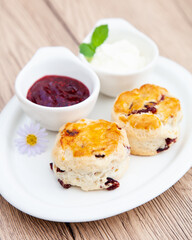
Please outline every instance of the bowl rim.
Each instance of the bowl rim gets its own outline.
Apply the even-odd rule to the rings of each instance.
[[[20,89],[22,80],[21,79],[21,74],[23,74],[23,72],[28,70],[28,66],[24,67],[20,72],[17,77],[15,81],[15,92],[17,97],[23,104],[27,105],[32,108],[35,109],[35,108],[41,111],[43,111],[50,112],[48,111],[54,112],[58,112],[75,110],[83,107],[89,102],[98,96],[100,89],[100,82],[98,77],[96,73],[91,69],[87,66],[81,62],[77,63],[80,64],[84,71],[88,71],[92,77],[93,78],[89,78],[91,82],[92,80],[93,85],[93,89],[91,93],[90,90],[87,86],[87,85],[83,83],[88,89],[90,94],[86,99],[81,102],[78,103],[70,106],[56,107],[52,107],[40,105],[32,102],[25,97],[22,94]],[[51,74],[54,75],[61,76],[65,76],[73,78],[81,82],[82,84],[82,81],[73,77],[63,74]],[[41,77],[45,76],[52,75],[50,74],[45,74]],[[33,84],[37,81],[40,79],[36,79],[38,80],[34,80]],[[37,65],[38,65],[38,62],[37,62],[32,66]],[[27,89],[29,90],[32,85]],[[74,66],[76,64],[75,62]]]

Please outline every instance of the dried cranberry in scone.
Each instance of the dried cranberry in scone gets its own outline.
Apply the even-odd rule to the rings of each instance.
[[[107,182],[104,184],[108,186],[107,190],[113,190],[119,187],[120,185],[118,181],[113,179],[114,178],[107,177]]]
[[[68,184],[79,187],[84,191],[95,190],[113,190],[119,187],[120,185],[118,181],[126,171],[128,167],[130,151],[130,147],[125,130],[120,128],[116,123],[103,120],[95,120],[83,119],[77,122],[65,124],[60,130],[57,137],[53,151],[53,170],[58,180],[63,187],[67,188]]]
[[[138,155],[145,155],[147,156],[154,155],[168,149],[175,142],[179,135],[179,122],[181,121],[182,117],[180,102],[177,98],[173,97],[166,89],[152,84],[146,84],[137,89],[121,93],[117,98],[114,104],[112,112],[112,119],[121,127],[125,129],[128,137],[131,148],[131,154]]]

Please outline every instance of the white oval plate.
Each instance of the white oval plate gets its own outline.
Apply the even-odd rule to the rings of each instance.
[[[19,154],[14,145],[14,141],[17,136],[16,132],[24,123],[32,121],[22,111],[15,96],[7,105],[0,116],[0,151],[1,155],[0,162],[0,188],[2,196],[11,204],[20,210],[33,216],[47,220],[66,222],[78,222],[96,220],[106,218],[127,211],[147,202],[165,191],[180,179],[188,170],[191,166],[192,160],[192,137],[191,133],[192,125],[192,96],[190,92],[192,88],[192,81],[191,74],[182,67],[166,58],[160,57],[154,72],[146,82],[157,84],[166,88],[174,95],[180,99],[184,116],[181,125],[181,135],[177,143],[173,145],[170,149],[153,157],[146,157],[130,156],[130,166],[126,174],[120,181],[120,188],[113,191],[98,191],[84,192],[77,188],[73,187],[67,190],[63,189],[58,182],[50,169],[49,164],[51,161],[51,151],[55,138],[55,133],[49,131],[49,146],[46,152],[36,157],[29,157]],[[101,95],[94,110],[89,117],[95,119],[102,118],[110,121],[110,114],[114,99]]]

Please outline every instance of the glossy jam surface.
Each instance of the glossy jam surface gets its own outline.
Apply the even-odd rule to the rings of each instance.
[[[41,78],[34,83],[28,91],[27,95],[27,99],[36,104],[49,107],[59,107],[70,106],[76,104],[85,100],[85,99],[89,97],[89,91],[87,87],[81,82],[75,79],[65,76],[48,75]]]

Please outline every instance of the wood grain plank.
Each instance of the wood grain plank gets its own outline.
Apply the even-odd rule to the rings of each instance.
[[[102,18],[119,17],[126,19],[137,28],[152,38],[158,45],[160,50],[160,54],[176,61],[191,71],[192,71],[192,50],[191,46],[192,28],[192,24],[190,23],[192,14],[192,1],[188,0],[168,0],[170,1],[163,0],[159,1],[147,0],[122,0],[117,2],[116,0],[96,0],[98,1],[80,0],[81,4],[77,4],[78,1],[75,0],[71,2],[70,0],[66,1],[54,0],[54,7],[60,16],[64,18],[71,31],[74,32],[79,42],[83,41],[84,38],[89,32],[97,21]],[[52,2],[51,0],[46,1]]]
[[[35,0],[31,1],[23,0],[0,0],[0,31],[2,36],[0,42],[0,110],[4,106],[14,93],[14,81],[16,76],[20,70],[32,56],[38,48],[42,46],[63,45],[71,49],[74,53],[78,53],[78,45],[93,26],[98,19],[106,17],[121,17],[126,19],[157,42],[161,54],[178,62],[188,69],[192,71],[192,50],[191,46],[192,28],[192,0],[172,0],[168,1],[164,0],[159,1],[147,0],[109,0],[53,0]],[[142,206],[128,212],[106,219],[98,221],[81,223],[59,223],[40,220],[23,213],[13,207],[0,196],[0,239],[4,240],[15,239],[111,239],[129,239],[133,240],[168,239],[192,239],[192,169],[190,169],[184,177],[171,188],[163,194]]]
[[[30,216],[21,212],[13,207],[1,197],[0,198],[1,213],[0,218],[0,239],[3,240],[13,240],[24,239],[28,240],[35,239],[33,240],[40,239],[69,239],[69,240],[73,239],[69,230],[66,224],[62,223],[58,223],[41,220]]]
[[[135,209],[117,216],[95,222],[73,223],[68,224],[51,222],[40,220],[23,213],[13,207],[1,197],[0,200],[1,211],[0,218],[0,239],[18,239],[18,235],[22,239],[30,239],[27,235],[32,235],[34,239],[61,239],[61,235],[65,239],[126,239],[135,240],[140,239],[144,240],[157,239],[192,239],[192,233],[191,229],[192,223],[191,215],[192,211],[192,180],[191,182],[192,168],[184,177],[171,188],[163,194],[146,204]],[[1,230],[6,228],[6,232]]]
[[[17,75],[21,69],[29,60],[33,55],[37,49],[43,46],[56,46],[58,45],[65,46],[72,50],[77,48],[77,44],[69,34],[64,25],[58,20],[44,1],[34,0],[32,5],[29,1],[17,1],[11,0],[7,1],[1,0],[0,29],[1,34],[0,43],[0,75],[2,79],[0,82],[0,89],[4,89],[0,95],[1,96],[0,109],[4,106],[6,102],[10,99],[14,92],[14,82]]]

